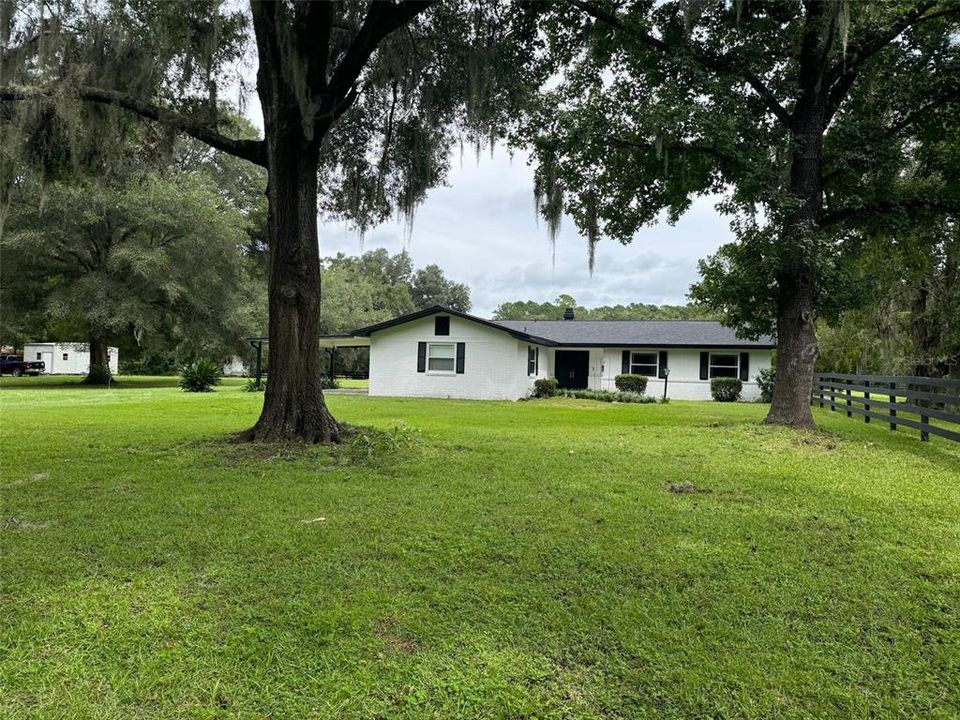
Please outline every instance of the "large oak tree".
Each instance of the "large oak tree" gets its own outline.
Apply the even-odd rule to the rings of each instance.
[[[104,117],[111,130],[122,128],[132,115],[267,168],[269,219],[269,364],[271,376],[261,417],[243,437],[257,440],[290,439],[325,442],[338,441],[341,428],[327,409],[321,388],[320,315],[321,285],[317,225],[318,209],[351,217],[361,230],[397,209],[410,220],[426,189],[442,181],[454,133],[480,143],[497,102],[496,66],[510,61],[493,50],[498,8],[473,3],[442,5],[420,0],[315,2],[252,0],[248,14],[215,0],[181,3],[147,0],[131,3],[13,3],[6,1],[0,14],[4,43],[0,82],[0,100],[4,101],[4,146],[12,147],[14,133],[30,155],[45,163],[43,135],[66,127],[68,136],[81,139],[70,159],[75,161],[85,143],[106,135]],[[235,133],[223,120],[223,98],[231,84],[230,70],[242,56],[251,25],[257,65],[256,89],[263,115],[264,139],[252,139]],[[21,158],[5,152],[0,180],[9,182]]]
[[[814,326],[818,311],[837,301],[834,266],[844,234],[880,215],[951,201],[951,188],[933,183],[922,197],[877,192],[903,166],[920,123],[956,121],[959,4],[954,0],[854,3],[843,0],[778,0],[774,2],[703,0],[676,2],[574,0],[544,6],[537,71],[552,78],[518,137],[535,148],[538,205],[554,232],[563,212],[569,213],[588,239],[591,265],[594,245],[602,235],[628,244],[644,224],[680,217],[697,194],[725,193],[739,241],[704,266],[704,280],[693,292],[745,335],[777,332],[777,385],[767,422],[799,426],[812,425],[809,396],[817,350]]]

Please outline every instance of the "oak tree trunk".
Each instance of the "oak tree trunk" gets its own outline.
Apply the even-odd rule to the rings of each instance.
[[[817,291],[816,259],[817,253],[817,228],[823,205],[823,186],[822,165],[827,96],[824,85],[825,59],[824,49],[831,41],[832,23],[826,3],[811,3],[808,7],[807,27],[799,57],[798,97],[791,119],[792,148],[788,194],[796,200],[796,208],[791,210],[784,224],[782,241],[785,245],[777,278],[779,292],[777,322],[777,374],[771,406],[764,422],[795,427],[812,427],[811,392],[817,349],[815,330]]]
[[[89,337],[89,367],[88,374],[82,382],[91,385],[108,385],[110,372],[107,341],[100,332],[90,332]]]
[[[340,427],[327,408],[321,386],[322,365],[320,344],[320,269],[317,227],[317,170],[318,150],[314,143],[304,143],[295,131],[277,139],[275,133],[268,136],[270,266],[268,291],[269,313],[268,378],[263,409],[257,424],[243,435],[244,440],[292,440],[327,443],[340,441]]]
[[[238,440],[331,443],[341,440],[341,427],[328,411],[321,386],[320,311],[321,286],[317,220],[318,157],[325,130],[303,115],[305,111],[294,86],[302,69],[291,66],[302,61],[290,45],[292,38],[279,38],[272,7],[261,4],[254,6],[258,53],[260,61],[257,84],[264,117],[268,175],[269,241],[268,307],[269,311],[268,379],[261,416],[252,428],[238,436]]]

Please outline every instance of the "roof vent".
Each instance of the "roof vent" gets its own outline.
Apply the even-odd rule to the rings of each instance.
[[[563,315],[563,320],[575,320],[575,315],[574,310],[571,308],[566,308]]]

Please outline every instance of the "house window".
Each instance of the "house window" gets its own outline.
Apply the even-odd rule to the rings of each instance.
[[[726,377],[739,377],[739,354],[718,354],[710,353],[709,364],[709,378]]]
[[[453,373],[455,370],[455,358],[456,356],[454,344],[437,344],[431,343],[428,345],[427,366],[428,371],[441,372],[448,372]]]
[[[631,356],[630,373],[650,377],[657,377],[658,371],[658,353],[632,352]]]
[[[68,353],[63,353],[62,356],[63,361],[67,361],[68,359]]]
[[[435,336],[449,336],[450,332],[450,320],[449,316],[435,316]]]
[[[527,360],[528,366],[528,375],[533,376],[538,374],[538,370],[539,348],[531,346],[528,346],[528,356]]]
[[[36,358],[37,360],[41,360],[42,358],[42,354],[38,352],[37,354],[36,352]]]

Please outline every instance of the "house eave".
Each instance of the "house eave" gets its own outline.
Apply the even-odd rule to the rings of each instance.
[[[352,335],[369,337],[373,333],[437,314],[446,314],[479,324],[484,326],[504,332],[517,339],[545,346],[556,347],[558,343],[544,338],[508,328],[493,322],[459,311],[437,305],[386,321],[354,330]]]

